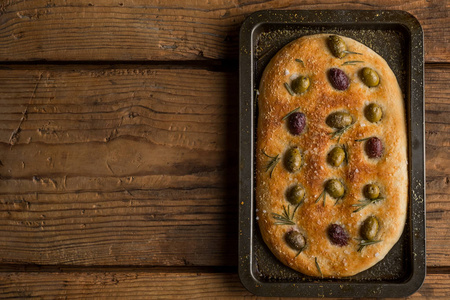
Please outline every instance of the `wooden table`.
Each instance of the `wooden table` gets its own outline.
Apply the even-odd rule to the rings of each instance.
[[[89,297],[172,298],[253,298],[240,284],[237,274],[238,174],[238,30],[244,18],[254,11],[265,9],[397,9],[409,11],[419,19],[425,32],[427,219],[427,277],[423,287],[410,298],[450,297],[450,186],[449,182],[450,166],[450,22],[448,1],[443,1],[363,0],[340,3],[329,0],[283,1],[204,1],[86,0],[1,0],[0,8],[0,297],[85,298]]]

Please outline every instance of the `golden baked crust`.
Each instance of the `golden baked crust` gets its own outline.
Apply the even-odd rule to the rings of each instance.
[[[403,98],[395,76],[384,59],[363,44],[342,36],[349,50],[363,54],[347,54],[342,60],[333,56],[327,45],[328,33],[303,37],[288,44],[275,55],[264,71],[259,88],[258,105],[259,109],[256,157],[256,188],[257,218],[263,239],[277,258],[289,267],[311,276],[338,277],[350,276],[367,269],[383,259],[402,234],[406,217],[408,200],[407,147],[404,105]],[[355,122],[340,138],[340,143],[348,146],[348,163],[334,168],[327,163],[327,154],[338,142],[329,134],[335,130],[325,123],[327,116],[335,111],[345,111],[352,115]],[[360,227],[369,216],[376,216],[380,225],[376,240],[380,242],[367,246],[358,251],[361,240]],[[324,183],[330,178],[337,178],[343,182],[346,188],[345,196],[335,204],[335,200],[328,195],[323,206],[323,198],[316,200],[324,190]],[[293,146],[298,146],[302,152],[303,164],[300,170],[294,173],[288,172],[283,164],[284,152]],[[306,126],[302,134],[294,135],[289,132],[287,122],[283,117],[296,108],[306,116]],[[356,213],[357,205],[364,199],[363,188],[367,183],[376,183],[380,188],[383,200],[367,205]],[[350,79],[348,90],[338,91],[331,85],[327,74],[330,68],[338,68],[344,71]],[[326,230],[330,224],[338,224],[345,228],[350,237],[346,246],[339,246],[331,243]],[[356,140],[374,136],[379,137],[385,147],[379,159],[368,158],[364,148],[365,142]],[[291,95],[285,87],[298,75],[308,76],[312,80],[306,93]],[[286,190],[297,182],[304,186],[306,193],[305,201],[297,207],[286,200]],[[285,234],[293,230],[299,231],[306,237],[306,246],[300,253],[286,244]],[[363,67],[370,67],[380,75],[380,85],[370,88],[361,81],[360,72]],[[364,109],[369,103],[377,103],[383,109],[383,117],[379,122],[371,123],[365,118]],[[275,214],[281,215],[288,209],[295,225],[282,225]],[[268,164],[277,154],[280,159],[267,170]],[[344,62],[355,60],[364,62],[343,65]]]

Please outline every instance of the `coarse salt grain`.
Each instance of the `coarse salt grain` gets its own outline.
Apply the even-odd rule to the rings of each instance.
[[[286,74],[284,75],[289,75],[290,74],[289,70],[285,69],[284,73]]]
[[[256,220],[259,220],[259,217],[256,217]]]
[[[378,251],[376,254],[375,252],[375,257],[378,257],[379,255]]]

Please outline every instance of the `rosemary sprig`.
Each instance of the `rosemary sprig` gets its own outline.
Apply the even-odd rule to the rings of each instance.
[[[270,179],[271,177],[273,172],[277,164],[280,160],[279,154],[278,154],[275,156],[271,156],[265,153],[264,150],[262,151],[264,155],[270,158],[270,161],[267,163],[266,168],[266,172],[270,170]]]
[[[368,138],[358,139],[354,140],[357,142],[360,142],[368,140],[372,138],[373,137],[366,137]]]
[[[342,128],[328,134],[332,135],[331,138],[332,139],[333,139],[338,136],[339,137],[338,140],[338,144],[340,141],[340,139],[343,134],[346,131],[352,126],[355,124],[354,123],[350,124]]]
[[[291,96],[294,96],[295,95],[292,89],[289,84],[285,82],[284,85],[287,90]]]
[[[358,212],[363,209],[367,206],[371,204],[375,203],[379,201],[384,200],[384,198],[383,197],[379,197],[375,199],[365,199],[357,201],[360,203],[352,205],[354,207],[358,207],[357,209],[353,211],[354,213]]]
[[[291,215],[290,211],[290,207],[288,204],[287,208],[283,204],[283,212],[281,215],[276,213],[272,213],[273,218],[278,221],[274,223],[277,225],[295,225],[295,223],[293,220],[294,214],[299,206],[298,204],[292,213]]]
[[[356,65],[358,63],[364,63],[364,61],[360,61],[357,60],[353,61],[347,61],[342,64],[342,66],[347,65]]]
[[[299,107],[295,108],[295,109],[291,111],[286,115],[282,118],[282,121],[286,119],[292,114],[300,109],[300,107]]]
[[[315,258],[315,263],[316,267],[320,274],[323,279],[323,274],[318,263],[317,258],[316,256]]]
[[[304,67],[304,63],[303,60],[299,59],[295,59],[295,61],[301,63]]]
[[[357,252],[361,252],[364,247],[375,244],[381,242],[381,240],[371,240],[365,241],[367,240],[361,240],[360,244],[359,242],[359,247],[357,251]]]
[[[355,52],[347,50],[344,50],[343,53],[349,54],[353,54],[364,55],[361,53]]]

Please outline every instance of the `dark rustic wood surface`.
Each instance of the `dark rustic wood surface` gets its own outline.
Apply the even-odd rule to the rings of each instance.
[[[157,269],[153,271],[145,271],[126,269],[125,270],[101,271],[94,271],[72,270],[68,272],[52,271],[0,272],[0,287],[2,297],[65,299],[85,299],[89,297],[102,297],[110,299],[120,298],[141,299],[159,299],[166,298],[189,299],[273,299],[275,298],[256,297],[244,289],[240,283],[236,272],[220,272],[215,271],[207,272],[193,269],[191,273],[178,270],[172,272],[162,269]],[[438,274],[432,273],[427,275],[422,288],[407,299],[448,299],[450,274]],[[276,298],[286,300],[295,298]],[[316,298],[301,298],[305,299],[318,299]]]
[[[362,0],[352,1],[314,0],[292,1],[287,0],[275,1],[240,1],[236,0],[222,1],[214,0],[208,1],[186,0],[182,1],[162,0],[157,1],[137,0],[71,0],[33,0],[29,1],[3,0],[0,10],[2,20],[0,24],[0,60],[34,60],[38,59],[55,60],[192,60],[219,59],[237,59],[238,50],[238,30],[242,21],[252,12],[269,9],[325,9],[404,10],[410,12],[418,18],[424,28],[426,43],[426,60],[432,62],[450,62],[450,47],[449,43],[450,27],[448,20],[448,1],[436,0],[417,0],[413,1],[395,0]]]
[[[262,9],[405,9],[418,18],[424,28],[425,46],[427,186],[427,277],[423,287],[410,298],[417,299],[450,297],[450,184],[450,87],[449,4],[445,1],[358,1],[341,3],[332,0],[310,1],[212,1],[156,1],[25,1],[3,0],[0,4],[0,298],[87,298],[91,297],[174,298],[254,298],[240,284],[237,274],[237,241],[238,71],[237,50],[239,25],[250,13]]]

